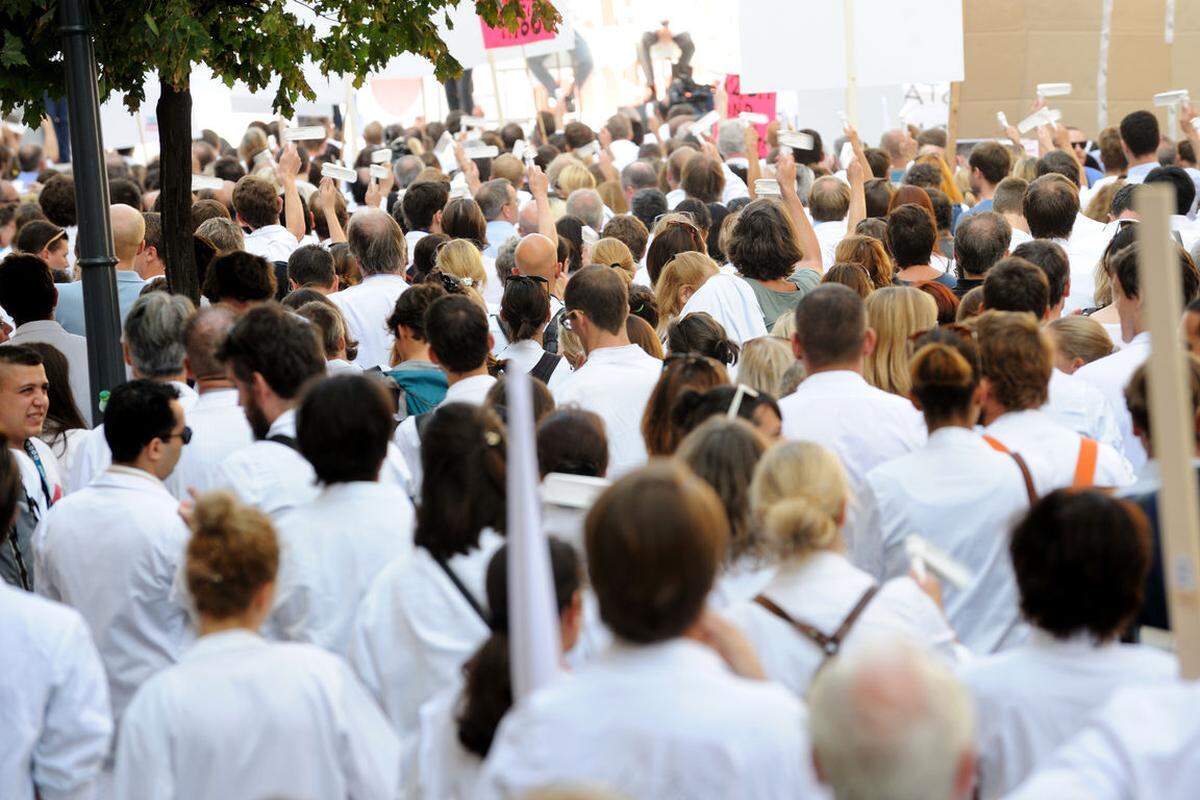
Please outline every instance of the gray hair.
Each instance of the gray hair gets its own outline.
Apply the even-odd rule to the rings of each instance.
[[[420,158],[414,155],[406,155],[399,158],[393,166],[393,170],[396,181],[396,185],[398,189],[405,189],[410,185],[424,167],[424,165]]]
[[[511,275],[516,268],[515,252],[522,239],[518,236],[513,236],[501,243],[497,250],[495,261],[495,268],[503,284],[506,280],[506,276]]]
[[[658,184],[657,170],[649,161],[637,160],[625,166],[620,173],[620,182],[623,190],[627,191],[631,190],[635,192],[644,188],[657,188]]]
[[[186,353],[184,331],[196,308],[186,296],[155,291],[139,297],[130,308],[123,325],[123,337],[133,369],[141,378],[158,379],[175,375],[183,371]]]
[[[719,124],[716,143],[719,154],[724,158],[743,152],[745,148],[745,125],[737,119],[723,121]]]
[[[231,219],[223,217],[215,217],[204,221],[196,228],[195,233],[211,242],[216,249],[222,253],[244,249],[244,235],[241,228]]]
[[[482,184],[475,194],[474,198],[487,221],[492,221],[497,219],[511,199],[510,192],[511,184],[506,178],[496,178]]]
[[[814,759],[837,798],[907,800],[954,797],[964,757],[973,751],[974,711],[969,693],[945,666],[935,661],[911,643],[890,639],[866,644],[834,659],[814,678],[809,694],[809,726]]]
[[[593,189],[577,189],[568,196],[565,207],[566,215],[573,216],[579,219],[586,225],[599,232],[603,226],[604,210],[604,203],[598,192]]]
[[[365,208],[355,212],[349,223],[347,237],[350,252],[356,257],[364,277],[372,275],[402,273],[408,265],[407,244],[401,229],[394,219],[381,209]]]

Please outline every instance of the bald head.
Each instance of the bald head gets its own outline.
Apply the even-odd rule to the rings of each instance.
[[[144,239],[145,233],[145,222],[141,212],[128,205],[118,204],[110,207],[110,218],[113,236],[115,253],[119,263],[118,268],[132,268],[132,264]]]
[[[225,374],[224,364],[217,358],[217,352],[236,320],[234,312],[222,303],[201,308],[189,321],[184,330],[184,340],[188,370],[198,380],[209,380],[222,378]]]
[[[532,234],[522,239],[515,252],[515,260],[518,273],[524,276],[535,276],[544,278],[552,284],[555,280],[558,269],[556,244],[544,235],[538,234]]]
[[[881,139],[880,148],[884,150],[890,159],[894,161],[903,156],[902,147],[904,139],[904,135],[903,131],[896,129],[883,132]]]

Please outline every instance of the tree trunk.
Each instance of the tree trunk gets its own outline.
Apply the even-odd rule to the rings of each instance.
[[[186,82],[181,87],[174,87],[161,80],[161,93],[157,106],[157,120],[160,142],[160,193],[161,219],[167,281],[171,292],[186,295],[199,304],[199,286],[192,238],[191,213],[192,198],[191,187],[191,120],[192,102],[189,87]]]

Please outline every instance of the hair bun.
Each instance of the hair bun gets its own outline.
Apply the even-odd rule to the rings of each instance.
[[[914,389],[921,387],[931,387],[961,389],[965,390],[971,387],[974,377],[971,365],[962,354],[947,344],[935,342],[924,346],[915,354],[911,363],[911,372]]]

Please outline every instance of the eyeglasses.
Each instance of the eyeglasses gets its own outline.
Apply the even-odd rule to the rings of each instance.
[[[1084,141],[1071,142],[1070,144],[1072,148],[1078,149],[1082,149],[1086,150],[1088,145],[1088,141],[1084,140]]]
[[[189,444],[192,438],[193,432],[191,428],[185,425],[179,433],[169,433],[159,436],[164,442],[168,442],[172,439],[179,437],[183,445]]]

